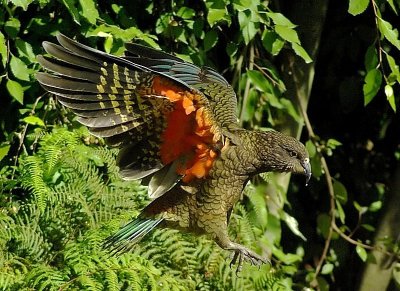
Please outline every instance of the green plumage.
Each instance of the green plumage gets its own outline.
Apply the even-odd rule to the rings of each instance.
[[[243,246],[231,241],[228,235],[228,221],[233,207],[240,197],[245,184],[254,174],[271,171],[305,174],[310,180],[311,172],[308,154],[303,144],[293,138],[274,131],[249,131],[240,127],[236,113],[237,100],[233,89],[223,77],[211,68],[201,68],[168,54],[135,44],[127,44],[127,55],[120,58],[92,49],[59,34],[58,39],[61,46],[45,42],[44,47],[52,57],[37,57],[42,66],[52,73],[39,73],[36,78],[46,90],[58,96],[60,102],[79,116],[79,121],[88,127],[93,134],[105,138],[109,145],[121,147],[118,162],[122,176],[126,179],[141,179],[149,185],[149,194],[154,199],[142,212],[138,218],[129,223],[106,241],[105,246],[116,252],[124,251],[158,226],[182,229],[197,234],[207,234],[220,246],[235,253],[234,262],[248,258],[255,264],[267,262],[266,259]],[[174,134],[164,135],[166,128],[176,121],[169,116],[181,116],[181,124],[172,124],[176,130],[183,127],[183,140],[177,140],[175,145],[185,144],[187,137],[198,141],[186,156],[182,155],[167,164],[163,162],[160,149],[163,143]],[[174,90],[175,95],[188,97],[193,104],[189,111],[180,114],[177,108],[180,103],[168,99],[163,87],[156,88],[155,79],[168,84],[165,90]],[[189,179],[181,168],[192,156],[197,157],[193,177]],[[196,122],[204,123],[200,131],[196,127]],[[196,118],[188,118],[193,110]]]

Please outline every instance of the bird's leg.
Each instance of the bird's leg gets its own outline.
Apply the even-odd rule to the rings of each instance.
[[[216,237],[216,241],[219,246],[223,249],[233,251],[234,255],[232,260],[230,264],[230,268],[234,265],[238,264],[237,272],[241,270],[244,259],[249,259],[252,264],[258,266],[265,263],[270,263],[268,259],[262,257],[251,250],[240,244],[231,241],[228,236],[227,231],[221,231]]]

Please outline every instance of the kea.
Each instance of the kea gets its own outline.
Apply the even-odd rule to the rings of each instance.
[[[247,259],[256,265],[269,261],[246,247],[231,240],[228,235],[228,224],[233,207],[239,200],[244,187],[251,177],[262,172],[287,172],[303,174],[309,182],[311,171],[309,156],[303,144],[294,138],[275,131],[246,130],[240,126],[237,115],[237,98],[232,86],[218,73],[210,67],[199,67],[170,54],[133,43],[126,44],[126,56],[119,57],[91,48],[60,34],[56,37],[59,44],[44,42],[43,46],[48,55],[38,55],[38,61],[47,72],[39,72],[36,78],[45,90],[56,95],[60,103],[76,114],[79,122],[88,127],[90,133],[105,140],[108,145],[120,148],[117,160],[121,175],[125,180],[142,179],[148,186],[148,193],[152,200],[139,216],[106,240],[106,245],[116,252],[123,251],[137,242],[157,226],[184,230],[198,235],[205,234],[212,238],[221,248],[234,252],[233,263]]]

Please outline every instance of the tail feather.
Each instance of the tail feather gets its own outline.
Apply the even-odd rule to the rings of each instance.
[[[162,219],[148,218],[138,217],[138,218],[130,222],[123,227],[115,234],[107,238],[102,247],[110,250],[110,253],[115,254],[122,253],[130,249],[152,230],[164,220]]]

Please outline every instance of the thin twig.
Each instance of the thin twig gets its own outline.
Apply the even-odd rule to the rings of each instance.
[[[24,126],[22,131],[18,137],[19,139],[19,145],[16,153],[14,157],[14,167],[11,176],[11,180],[15,179],[14,178],[14,175],[16,170],[16,166],[18,162],[18,158],[22,147],[23,147],[25,138],[29,124],[27,122]],[[34,104],[33,105],[29,116],[31,116],[35,114],[35,110],[40,100],[44,95],[41,95],[36,99]]]
[[[345,234],[337,225],[335,219],[336,210],[334,188],[333,189],[332,177],[329,170],[326,160],[322,154],[321,150],[319,150],[320,146],[316,139],[316,137],[306,111],[297,93],[296,95],[302,115],[304,119],[305,125],[311,140],[314,144],[317,149],[317,152],[320,156],[321,165],[323,170],[325,174],[325,178],[328,189],[330,204],[330,209],[329,213],[330,219],[330,225],[325,243],[324,248],[320,257],[317,264],[314,276],[314,279],[311,284],[316,287],[318,284],[316,279],[320,272],[325,261],[329,248],[332,238],[333,230],[341,237],[348,242],[354,245],[362,247],[369,250],[375,250],[384,253],[384,254],[396,257],[399,261],[400,255],[383,249],[382,247],[376,246],[372,246],[355,240],[350,236]],[[350,234],[351,235],[355,234],[353,230]]]
[[[243,102],[242,105],[240,115],[240,119],[242,122],[244,115],[245,109],[249,95],[250,88],[251,82],[249,78],[247,78],[245,89],[242,101]],[[248,70],[253,70],[254,66],[254,47],[251,43],[250,45],[249,59],[249,63]]]

